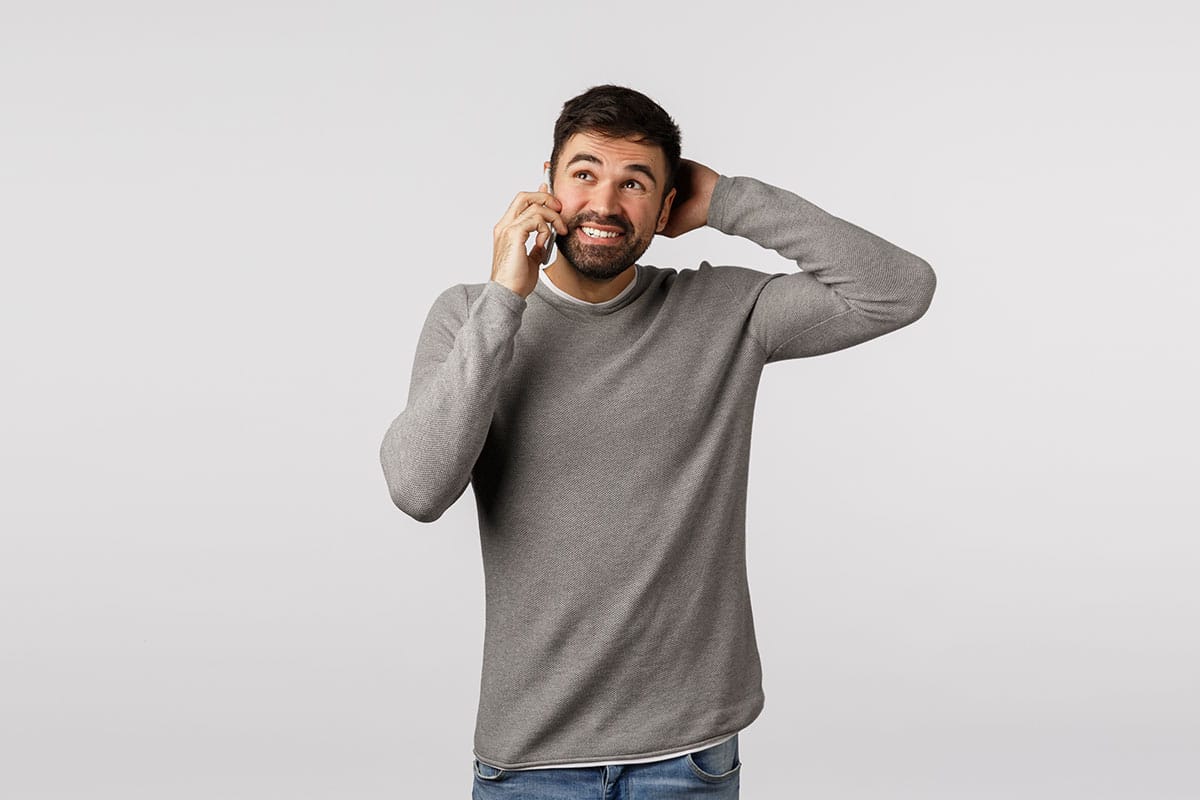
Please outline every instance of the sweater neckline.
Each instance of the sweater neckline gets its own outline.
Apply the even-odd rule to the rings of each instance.
[[[549,304],[570,315],[587,318],[606,316],[619,310],[635,300],[644,290],[649,273],[648,269],[640,265],[635,265],[635,275],[630,284],[615,297],[599,303],[592,303],[560,294],[563,290],[551,285],[551,281],[544,269],[540,270],[539,278],[533,293]]]

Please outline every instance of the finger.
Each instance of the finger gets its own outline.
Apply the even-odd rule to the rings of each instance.
[[[539,263],[549,248],[551,239],[552,223],[545,221],[539,224],[535,238],[535,252],[530,254],[536,257]]]
[[[524,210],[531,205],[541,205],[561,211],[562,204],[555,196],[544,191],[536,192],[522,192],[518,193],[504,215],[508,219],[514,219]]]
[[[549,226],[555,224],[553,220],[549,220],[536,213],[526,216],[522,216],[512,222],[496,227],[496,241],[498,246],[515,249],[520,248],[523,252],[527,247],[531,232],[537,234],[537,243],[541,243],[544,247],[548,247],[549,237]],[[538,210],[546,214],[554,214],[547,209],[537,205]]]
[[[548,220],[545,222],[544,229],[539,228],[539,232],[544,230],[543,243],[548,247],[552,236],[556,235],[567,236],[567,229],[566,223],[560,219],[556,220]]]
[[[529,232],[544,221],[554,227],[555,231],[563,235],[567,234],[568,228],[562,216],[556,211],[544,206],[534,204],[526,207],[518,216],[514,222],[519,223],[532,221],[532,225],[527,225],[524,229]]]
[[[516,216],[531,205],[544,205],[557,211],[563,207],[562,201],[547,192],[520,192],[509,207],[509,212]]]

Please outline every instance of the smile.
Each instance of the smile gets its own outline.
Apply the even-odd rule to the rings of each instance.
[[[617,231],[608,231],[586,226],[580,226],[581,235],[584,239],[598,241],[608,241],[620,238],[624,233]]]

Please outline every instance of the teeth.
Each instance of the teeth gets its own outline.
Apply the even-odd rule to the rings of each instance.
[[[618,232],[613,232],[603,231],[585,226],[581,228],[586,234],[594,238],[615,238],[621,234]]]

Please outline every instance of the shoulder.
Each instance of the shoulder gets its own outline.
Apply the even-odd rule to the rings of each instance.
[[[651,286],[658,285],[672,290],[730,292],[740,296],[749,293],[755,293],[769,281],[786,273],[768,273],[763,271],[740,266],[714,265],[705,259],[695,268],[666,268],[648,265],[639,265],[641,269],[649,271],[650,275],[649,282]]]
[[[766,283],[779,275],[744,267],[715,265],[704,259],[696,268],[677,269],[648,266],[641,267],[651,271],[648,289],[670,295],[673,301],[686,302],[690,308],[697,303],[707,303],[717,308],[752,307]]]
[[[469,283],[462,283],[450,288],[455,289],[459,292],[458,298],[460,302],[465,302],[467,307],[473,304],[478,297],[482,294],[487,287],[490,281],[485,282]]]
[[[773,274],[746,267],[727,265],[714,265],[705,259],[696,269],[688,269],[680,272],[680,278],[693,285],[699,290],[724,293],[735,299],[756,296],[765,284],[782,273]]]
[[[492,293],[505,305],[523,306],[525,301],[503,287],[491,281],[472,283],[458,283],[445,288],[433,301],[430,313],[434,315],[451,317],[460,321],[465,320],[477,300],[486,292]]]
[[[438,294],[431,304],[430,311],[430,316],[452,316],[465,310],[464,301],[466,297],[466,284],[459,283],[447,287]]]

